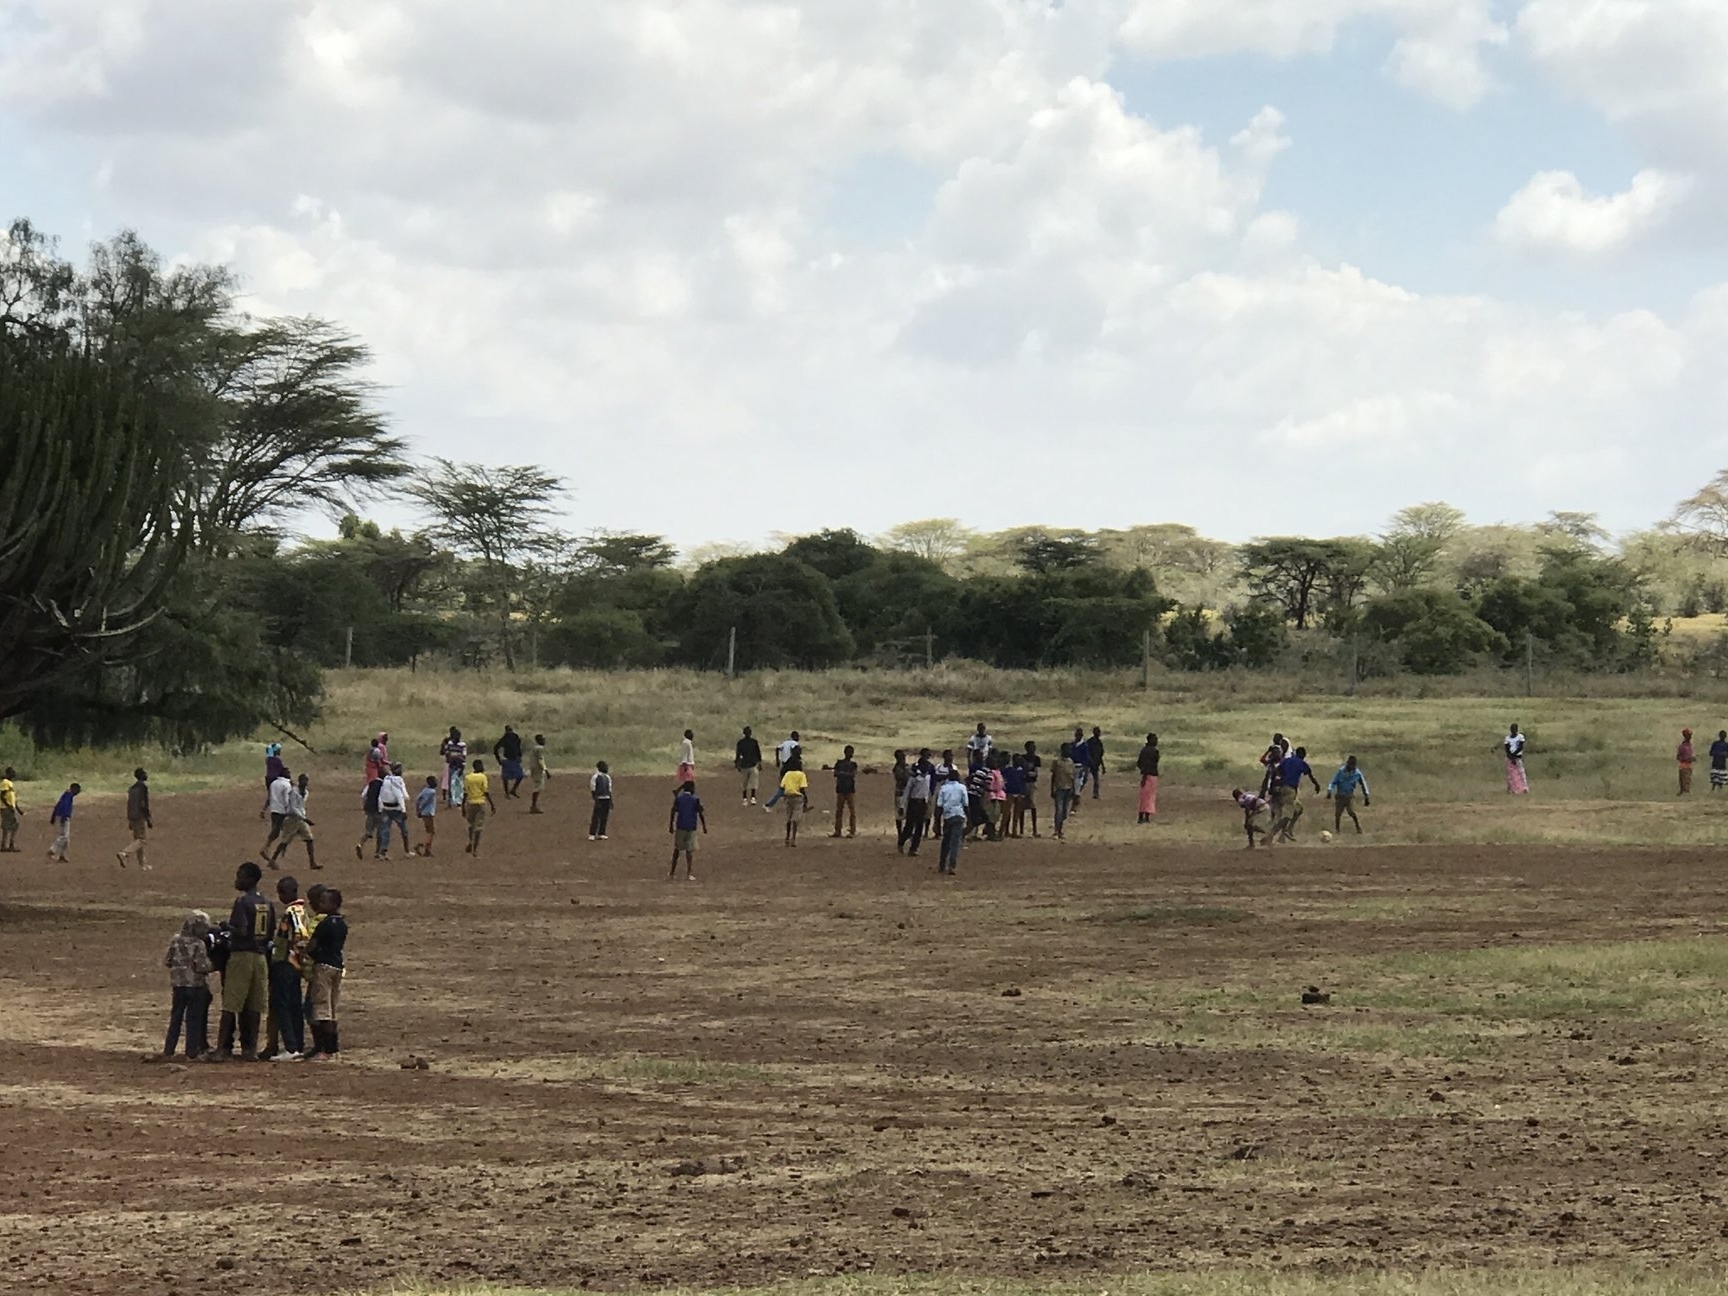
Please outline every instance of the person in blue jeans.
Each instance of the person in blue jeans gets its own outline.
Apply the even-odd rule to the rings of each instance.
[[[965,784],[958,769],[950,769],[947,780],[939,787],[936,796],[937,816],[942,824],[942,830],[938,864],[938,873],[952,875],[956,869],[968,822],[969,800]]]

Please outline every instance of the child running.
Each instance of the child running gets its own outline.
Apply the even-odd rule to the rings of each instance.
[[[377,859],[387,861],[391,859],[392,829],[399,836],[404,852],[409,851],[408,794],[401,764],[393,763],[382,782],[379,797],[379,826]]]
[[[590,788],[593,805],[588,837],[590,841],[607,841],[607,831],[613,803],[613,783],[607,761],[597,761],[595,773],[591,776]]]
[[[296,785],[289,790],[280,837],[268,863],[270,869],[278,869],[283,855],[297,841],[305,843],[309,869],[320,870],[324,867],[316,861],[314,839],[311,829],[314,825],[308,816],[309,776],[303,773],[299,777]]]
[[[1369,788],[1355,755],[1349,755],[1344,765],[1338,769],[1330,781],[1325,795],[1334,802],[1334,831],[1341,832],[1342,817],[1349,816],[1358,835],[1362,835],[1363,829],[1354,808],[1355,797],[1360,793],[1365,808],[1371,805]]]
[[[82,791],[81,785],[75,782],[58,799],[51,814],[50,823],[56,830],[56,835],[47,857],[52,861],[63,863],[69,862],[68,856],[75,799]]]
[[[707,832],[704,809],[695,789],[695,782],[686,780],[673,799],[669,821],[669,832],[674,838],[669,879],[676,879],[679,855],[683,853],[686,864],[686,880],[692,882],[696,880],[693,873],[693,858],[698,846],[698,828],[703,835]]]

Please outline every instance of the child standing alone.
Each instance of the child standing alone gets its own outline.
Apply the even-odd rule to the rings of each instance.
[[[607,840],[607,829],[613,801],[613,786],[607,761],[597,761],[596,772],[591,776],[590,787],[593,803],[588,840]]]

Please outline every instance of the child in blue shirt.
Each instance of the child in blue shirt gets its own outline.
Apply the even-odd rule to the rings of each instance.
[[[1334,802],[1335,823],[1334,830],[1341,832],[1342,819],[1346,815],[1350,817],[1358,835],[1362,834],[1362,827],[1354,808],[1355,797],[1360,793],[1364,807],[1371,805],[1368,783],[1358,765],[1356,756],[1350,755],[1343,766],[1332,776],[1325,795]]]
[[[435,821],[438,803],[438,779],[434,776],[428,776],[425,785],[417,794],[415,808],[424,830],[424,841],[414,847],[414,855],[432,858],[436,826]]]
[[[58,799],[51,814],[50,825],[57,828],[57,834],[48,853],[48,858],[53,861],[63,863],[69,862],[68,855],[75,798],[82,790],[80,785],[74,782]]]

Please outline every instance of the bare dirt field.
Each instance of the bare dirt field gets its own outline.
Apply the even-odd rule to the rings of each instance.
[[[666,779],[623,780],[612,841],[589,844],[575,779],[556,783],[545,817],[505,802],[479,862],[464,858],[452,816],[435,861],[355,862],[353,815],[321,819],[322,875],[348,897],[350,967],[339,1065],[145,1065],[167,1015],[163,949],[189,906],[226,914],[233,867],[260,838],[252,790],[161,798],[153,872],[119,871],[111,809],[80,817],[72,866],[47,866],[38,848],[0,863],[0,1262],[14,1290],[90,1293],[333,1291],[411,1279],[576,1285],[731,1284],[844,1272],[1049,1275],[1251,1263],[1306,1268],[1637,1262],[1712,1265],[1728,1260],[1728,1015],[1719,922],[1728,888],[1720,852],[1339,845],[1237,850],[1228,811],[1172,799],[1166,814],[1219,818],[1216,848],[1160,843],[1161,825],[1134,836],[1126,793],[1088,806],[1068,845],[1029,841],[969,845],[954,880],[892,850],[885,779],[865,780],[866,833],[834,842],[816,816],[796,852],[779,846],[779,820],[737,805],[729,779],[706,780],[710,822],[693,884],[667,882]],[[1301,1005],[1310,983],[1331,1002]]]

